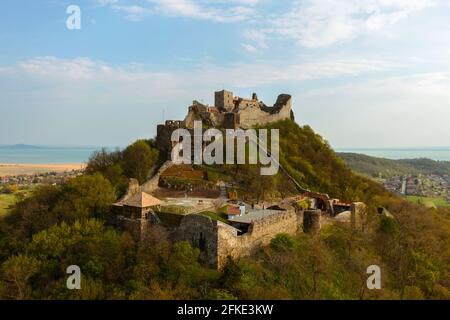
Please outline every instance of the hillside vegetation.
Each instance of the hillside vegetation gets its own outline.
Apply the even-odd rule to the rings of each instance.
[[[314,132],[310,126],[301,127],[292,120],[284,120],[264,127],[268,129],[278,129],[280,138],[280,163],[286,170],[303,188],[327,194],[331,197],[349,201],[374,201],[374,197],[384,196],[388,194],[384,188],[371,180],[354,174],[350,168],[336,154],[322,137]],[[298,193],[294,185],[281,170],[274,176],[260,176],[259,165],[215,165],[207,167],[209,171],[208,176],[215,176],[218,172],[221,180],[225,177],[240,185],[242,196],[258,200],[264,200],[271,197],[283,197]],[[213,175],[209,174],[212,170]]]
[[[443,175],[445,174],[450,175],[450,162],[446,161],[436,161],[424,158],[418,159],[408,159],[394,160],[369,156],[361,154],[351,153],[337,153],[337,155],[345,161],[350,168],[361,174],[372,177],[377,177],[381,174],[385,179],[395,175],[414,174],[436,174]]]
[[[9,299],[352,299],[450,299],[450,277],[448,267],[450,259],[450,209],[430,209],[404,201],[389,194],[378,184],[354,174],[319,135],[307,126],[301,127],[291,121],[283,121],[269,126],[280,129],[282,165],[305,187],[344,199],[365,201],[369,206],[369,220],[364,231],[352,231],[345,225],[327,225],[318,236],[300,233],[296,236],[278,235],[267,248],[262,248],[252,256],[228,263],[224,270],[214,270],[198,263],[199,251],[185,242],[171,243],[164,228],[157,226],[150,228],[142,242],[136,242],[128,233],[115,229],[111,224],[111,204],[119,196],[123,178],[132,177],[144,180],[145,172],[156,162],[157,152],[150,143],[140,141],[127,148],[128,152],[113,153],[99,152],[90,159],[88,174],[76,178],[62,186],[44,186],[36,189],[30,197],[19,202],[9,215],[0,220],[0,298]],[[253,196],[258,197],[294,192],[285,176],[280,173],[273,177],[260,177],[256,166],[208,166],[217,177],[234,179]],[[66,290],[66,267],[76,263],[82,270],[82,290]],[[366,287],[367,266],[378,264],[382,270],[382,289],[369,291]],[[394,219],[378,215],[375,208],[382,204],[394,215]],[[144,165],[132,165],[144,159]]]

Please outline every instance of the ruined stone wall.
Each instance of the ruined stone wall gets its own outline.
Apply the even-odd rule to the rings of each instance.
[[[320,210],[305,210],[303,213],[303,231],[308,233],[315,234],[319,233],[319,232],[321,228],[321,221],[322,211]]]
[[[138,180],[130,177],[127,190],[125,194],[125,196],[124,194],[117,203],[118,204],[120,205],[121,204],[128,199],[140,191],[140,186]]]
[[[172,161],[168,160],[160,167],[153,177],[146,182],[140,187],[140,191],[145,192],[150,194],[158,188],[159,184],[159,180],[162,173],[169,168],[174,165]]]
[[[265,218],[255,222],[250,225],[248,232],[242,235],[238,235],[238,229],[219,221],[213,220],[208,217],[195,214],[188,215],[183,218],[175,233],[174,240],[179,241],[188,241],[194,246],[200,248],[201,252],[201,259],[210,265],[221,269],[226,263],[228,255],[235,259],[244,256],[250,255],[253,251],[261,246],[266,246],[277,234],[282,233],[295,234],[298,229],[300,220],[294,210],[289,210]]]
[[[220,127],[224,119],[224,114],[218,108],[214,107],[206,106],[194,101],[193,105],[189,107],[187,116],[184,121],[186,128],[194,128],[194,121],[201,120],[203,124],[213,127]]]
[[[218,238],[217,267],[220,268],[225,265],[228,256],[235,258],[249,255],[257,248],[268,245],[275,236],[280,233],[294,234],[298,231],[299,221],[297,215],[292,209],[279,214],[275,214],[258,221],[253,222],[250,226],[248,232],[242,235],[238,235],[238,230],[230,226],[223,224],[218,224]]]
[[[240,108],[239,114],[240,116],[240,126],[245,129],[260,125],[292,118],[291,117],[292,102],[290,96],[284,95],[280,95],[278,99],[276,104],[272,107],[252,107],[252,106]]]
[[[172,132],[179,128],[185,127],[184,121],[177,121],[167,120],[164,125],[158,125],[157,130],[156,145],[160,153],[170,156],[170,152],[172,149],[172,143],[171,138]]]
[[[210,126],[217,127],[233,128],[240,127],[245,129],[256,126],[291,118],[292,103],[290,95],[284,94],[279,95],[276,102],[272,108],[265,105],[257,100],[251,100],[239,98],[233,102],[232,98],[232,94],[224,97],[224,92],[216,92],[215,107],[209,107],[198,102],[194,101],[188,112],[184,122],[188,128],[193,127],[194,120],[201,120],[206,124]],[[233,119],[230,115],[227,119],[227,113],[236,115]],[[231,107],[232,102],[236,104],[234,107]]]
[[[226,113],[224,116],[224,120],[222,124],[222,127],[226,129],[235,129],[239,127],[239,115],[234,113]]]
[[[127,231],[132,235],[135,240],[140,240],[143,233],[145,229],[149,227],[149,221],[146,219],[132,219],[127,217],[121,216],[116,217],[115,226],[119,229]]]
[[[205,216],[195,214],[191,214],[184,217],[174,234],[174,241],[188,241],[191,245],[200,249],[201,251],[200,259],[212,266],[217,266],[218,237],[217,236],[217,221]]]
[[[236,107],[238,111],[241,110],[248,108],[259,108],[260,103],[256,100],[252,100],[239,98],[238,99],[235,103],[236,103]]]
[[[366,224],[367,216],[367,207],[364,203],[360,202],[356,202],[351,204],[351,225],[352,229],[363,231]]]

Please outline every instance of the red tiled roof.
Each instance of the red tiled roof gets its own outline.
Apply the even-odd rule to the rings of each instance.
[[[230,215],[240,215],[240,211],[239,207],[234,206],[230,206],[230,204],[227,208],[227,214]]]

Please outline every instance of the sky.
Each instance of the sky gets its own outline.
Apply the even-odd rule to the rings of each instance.
[[[166,0],[2,0],[0,4],[0,145],[19,144],[95,146],[124,146],[137,139],[155,137],[157,124],[169,119],[183,119],[193,99],[214,104],[214,91],[227,89],[242,97],[250,97],[253,91],[268,105],[272,105],[280,93],[292,94],[296,121],[301,125],[308,124],[335,148],[393,148],[450,146],[450,1],[445,0]],[[81,13],[81,29],[68,29],[66,23],[70,15],[66,10],[71,5],[78,5]]]

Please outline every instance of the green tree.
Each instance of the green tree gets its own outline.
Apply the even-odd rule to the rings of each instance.
[[[93,174],[99,172],[105,174],[109,167],[120,162],[122,158],[122,153],[118,150],[112,152],[108,152],[106,148],[102,148],[101,150],[93,152],[88,161],[86,169],[86,174]]]
[[[123,154],[121,151],[117,150],[113,152],[109,152],[104,147],[100,150],[94,152],[90,157],[86,169],[86,173],[89,174],[101,173],[104,177],[110,181],[112,185],[116,188],[117,196],[118,197],[122,196],[126,191],[128,183],[128,179],[125,174],[121,164],[123,158]]]
[[[40,267],[40,263],[36,258],[22,254],[18,254],[20,255],[12,256],[3,263],[0,270],[1,278],[0,285],[2,289],[0,292],[2,298],[19,300],[32,298],[32,289],[30,283],[31,278],[37,274]]]
[[[6,222],[3,226],[8,237],[14,237],[18,239],[30,238],[35,233],[45,229],[59,222],[59,216],[53,210],[61,195],[61,188],[57,186],[45,186],[47,185],[37,187],[29,197],[17,203],[16,206],[10,215],[6,218]],[[10,242],[14,242],[12,238]]]
[[[147,179],[150,169],[156,164],[158,156],[158,149],[152,149],[146,141],[142,140],[139,140],[134,143],[126,148],[123,153],[123,162],[122,166],[124,170],[125,175],[130,178],[134,178],[138,180],[142,185]]]
[[[102,221],[92,219],[73,222],[73,224],[62,223],[51,227],[34,235],[26,249],[29,255],[42,262],[41,271],[36,282],[38,288],[42,290],[42,297],[59,298],[72,298],[64,287],[66,276],[66,268],[71,265],[78,265],[82,271],[82,281],[89,279],[90,286],[85,288],[86,290],[80,293],[82,297],[107,298],[106,289],[125,283],[131,274],[127,269],[134,264],[134,242],[127,233],[122,234],[111,228],[105,227]]]
[[[54,210],[67,219],[72,221],[79,219],[94,217],[98,218],[107,219],[113,202],[116,200],[115,191],[111,183],[100,174],[97,173],[93,175],[85,175],[73,179],[63,186],[61,198],[57,203]]]

